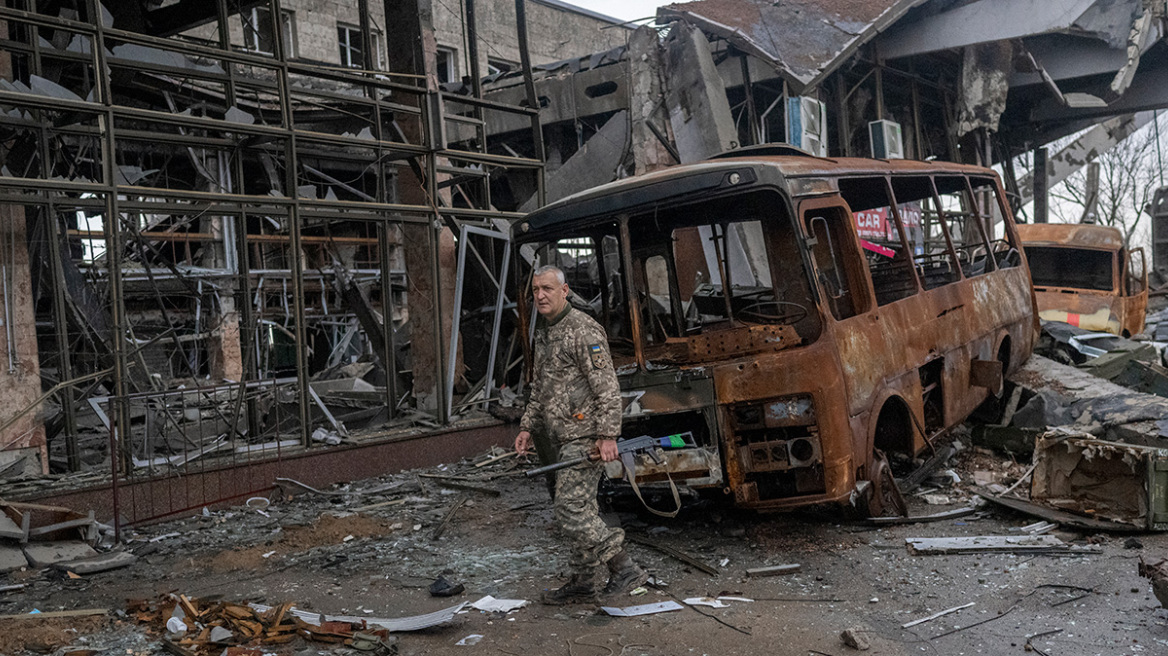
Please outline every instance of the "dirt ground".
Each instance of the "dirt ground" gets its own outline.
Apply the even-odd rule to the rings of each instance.
[[[653,520],[620,492],[604,496],[627,531],[678,549],[718,569],[712,576],[645,546],[631,543],[630,550],[659,580],[646,594],[609,601],[619,607],[704,596],[731,595],[754,601],[728,601],[728,608],[691,607],[662,614],[625,618],[609,617],[594,606],[549,607],[537,603],[542,590],[562,584],[567,557],[555,534],[545,485],[524,479],[514,458],[478,470],[468,463],[354,482],[328,497],[290,488],[260,511],[243,507],[209,512],[132,531],[125,546],[141,557],[132,567],[76,579],[48,571],[0,576],[0,585],[21,581],[27,588],[0,594],[0,614],[98,607],[111,608],[110,617],[55,620],[0,620],[0,654],[77,652],[124,655],[160,653],[161,626],[139,624],[125,611],[128,599],[151,599],[169,593],[228,601],[294,602],[298,607],[331,614],[394,618],[431,612],[485,596],[531,600],[533,604],[506,615],[469,610],[446,626],[396,635],[400,654],[561,654],[567,656],[790,654],[856,654],[839,636],[850,627],[871,644],[870,654],[1057,654],[1061,656],[1168,654],[1168,614],[1152,595],[1149,582],[1137,576],[1137,561],[1168,557],[1168,534],[1129,536],[1055,531],[1066,542],[1100,547],[1099,555],[911,555],[904,544],[907,537],[1006,535],[1037,520],[997,509],[943,522],[875,528],[834,507],[778,516],[736,512],[721,498],[691,500],[678,520]],[[931,492],[949,499],[950,505],[926,505],[919,496],[909,497],[911,515],[923,515],[958,507],[970,501],[974,469],[1008,485],[1025,468],[985,452],[966,448],[954,464],[961,483]],[[501,491],[500,497],[445,488],[418,473],[468,474]],[[339,645],[297,642],[263,651],[291,656],[360,653]],[[452,598],[431,598],[427,586],[446,569],[448,578],[466,583],[466,593]],[[748,568],[791,563],[802,566],[794,575],[748,578]],[[906,629],[901,625],[972,601],[973,606]],[[431,537],[447,512],[465,494],[466,498],[438,540]],[[455,644],[474,633],[483,636],[476,645]]]

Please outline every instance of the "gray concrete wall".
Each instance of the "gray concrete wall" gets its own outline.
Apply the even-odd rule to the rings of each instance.
[[[542,64],[602,51],[626,44],[631,30],[583,13],[528,0],[527,9],[530,48],[533,64]],[[296,35],[294,53],[300,58],[340,65],[337,28],[339,23],[358,27],[360,19],[357,0],[282,0],[283,10],[292,11]],[[475,5],[478,25],[480,70],[483,76],[488,75],[488,59],[518,63],[520,59],[516,32],[514,0],[477,0]],[[444,0],[433,4],[435,36],[439,47],[453,53],[454,69],[453,81],[469,73],[466,38],[463,25],[465,8],[463,0]],[[369,0],[369,10],[372,29],[386,33],[383,0]],[[230,20],[231,43],[239,47],[244,45],[242,17],[235,15]],[[211,40],[217,39],[217,26],[210,24],[191,31],[188,35]]]
[[[632,31],[585,14],[528,0],[527,11],[530,52],[533,64],[547,63],[603,51],[625,44]],[[477,0],[475,5],[479,37],[480,71],[486,76],[488,58],[518,63],[520,59],[515,24],[516,19],[514,0]],[[455,76],[467,75],[466,42],[463,32],[463,4],[455,0],[435,4],[435,30],[439,46],[456,51],[457,70]]]

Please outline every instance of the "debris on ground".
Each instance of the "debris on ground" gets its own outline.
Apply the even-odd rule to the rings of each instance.
[[[847,646],[854,649],[864,651],[870,649],[870,644],[860,628],[853,627],[845,630],[841,633],[840,637],[843,643]]]
[[[611,616],[618,617],[631,617],[645,615],[649,615],[674,611],[683,610],[683,606],[674,601],[665,601],[656,603],[633,606],[623,608],[604,606],[600,609]]]
[[[1153,593],[1163,608],[1168,608],[1168,560],[1161,560],[1153,564],[1147,564],[1141,556],[1138,566],[1138,572],[1141,577],[1147,578],[1151,581]]]

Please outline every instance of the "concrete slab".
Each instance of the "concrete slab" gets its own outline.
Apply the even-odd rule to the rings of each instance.
[[[24,536],[22,529],[17,523],[5,514],[0,511],[0,538],[22,539]]]
[[[52,542],[29,543],[23,547],[25,555],[28,559],[29,564],[35,567],[44,567],[60,562],[79,560],[96,556],[97,552],[86,543],[78,541],[56,541]]]
[[[0,545],[0,573],[15,571],[27,566],[28,562],[19,546]]]
[[[115,551],[89,558],[55,563],[54,568],[69,571],[81,575],[97,573],[127,566],[136,562],[137,558],[133,553],[122,551]]]

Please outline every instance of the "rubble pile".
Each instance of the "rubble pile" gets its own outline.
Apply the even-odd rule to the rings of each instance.
[[[240,603],[193,599],[180,595],[169,595],[153,602],[141,601],[131,602],[128,610],[153,633],[161,636],[167,651],[178,654],[213,654],[225,653],[229,656],[269,653],[268,648],[291,643],[299,638],[312,642],[340,644],[363,651],[391,654],[397,653],[395,642],[387,629],[371,626],[365,621],[307,621],[293,612],[293,603],[287,602],[271,608]],[[223,649],[234,645],[236,649]]]
[[[133,563],[135,558],[131,553],[112,548],[110,528],[97,522],[92,511],[85,514],[66,508],[39,504],[0,501],[0,574],[30,568],[51,567],[76,574],[89,574],[127,566]],[[99,553],[94,546],[102,546],[106,551]]]

